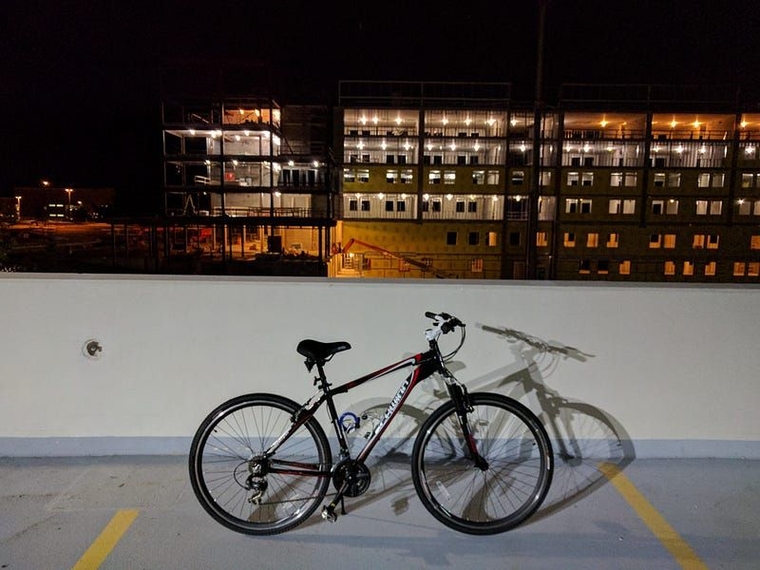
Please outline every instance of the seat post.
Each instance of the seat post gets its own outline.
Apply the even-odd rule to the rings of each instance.
[[[331,385],[327,382],[327,378],[323,366],[325,361],[317,360],[316,363],[318,373],[318,377],[315,380],[315,384],[319,382],[319,387],[322,391],[326,393]]]

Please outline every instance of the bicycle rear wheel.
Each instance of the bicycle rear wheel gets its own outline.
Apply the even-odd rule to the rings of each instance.
[[[551,445],[545,430],[535,415],[520,403],[499,394],[477,393],[469,395],[472,411],[467,413],[467,421],[479,453],[489,465],[484,469],[477,467],[471,457],[452,401],[442,405],[425,421],[416,439],[412,455],[412,473],[415,490],[426,509],[437,519],[448,527],[463,533],[482,535],[504,532],[518,525],[535,513],[546,496],[552,480],[553,460]]]
[[[332,460],[329,445],[323,429],[314,418],[310,419],[280,445],[273,456],[266,458],[261,454],[292,426],[292,418],[300,406],[287,398],[268,394],[252,394],[238,397],[223,403],[207,416],[196,432],[189,455],[189,473],[194,492],[203,507],[216,521],[235,531],[247,534],[266,535],[284,532],[293,528],[310,516],[326,496],[330,476],[298,473],[307,469],[329,475]]]

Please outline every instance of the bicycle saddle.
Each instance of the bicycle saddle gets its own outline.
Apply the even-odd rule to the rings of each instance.
[[[343,351],[350,349],[351,345],[347,342],[343,341],[332,342],[326,343],[309,339],[301,341],[297,347],[297,352],[308,359],[316,361],[325,361],[337,353]]]

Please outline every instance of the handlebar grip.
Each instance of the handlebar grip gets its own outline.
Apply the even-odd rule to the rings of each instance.
[[[453,318],[455,317],[453,317],[447,313],[443,312],[439,313],[435,313],[430,311],[426,311],[425,314],[426,317],[431,319],[435,319],[439,317],[445,320],[448,320]]]

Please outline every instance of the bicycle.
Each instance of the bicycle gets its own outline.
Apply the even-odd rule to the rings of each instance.
[[[539,509],[550,487],[553,471],[553,455],[550,441],[541,422],[527,407],[504,395],[484,392],[470,394],[448,369],[446,363],[458,353],[466,339],[466,325],[450,314],[425,312],[425,316],[434,322],[425,332],[428,349],[333,388],[323,368],[335,355],[352,347],[347,341],[325,342],[305,339],[296,346],[310,374],[316,366],[314,382],[318,392],[302,405],[281,395],[258,393],[243,395],[222,403],[202,421],[193,439],[189,455],[189,474],[194,493],[205,510],[219,523],[236,532],[254,535],[269,535],[289,531],[308,519],[326,497],[331,481],[336,491],[330,503],[323,506],[321,514],[324,520],[335,522],[339,503],[345,515],[345,497],[358,497],[368,490],[372,475],[364,463],[416,385],[436,374],[446,383],[449,400],[433,411],[421,426],[412,448],[411,471],[415,491],[424,507],[441,523],[461,533],[484,535],[506,532],[525,521]],[[360,427],[361,417],[348,413],[339,416],[333,398],[363,384],[408,367],[412,369],[369,434],[363,447],[352,458],[346,434]],[[337,439],[338,461],[334,464],[326,433],[314,414],[325,404]],[[444,356],[437,342],[441,336],[460,329],[459,345]]]

